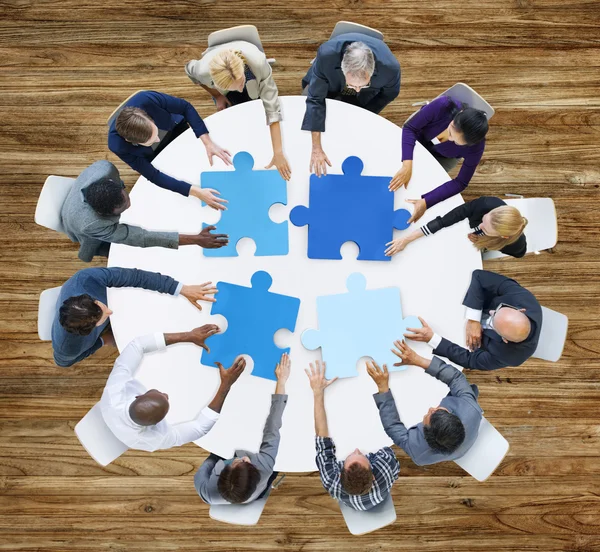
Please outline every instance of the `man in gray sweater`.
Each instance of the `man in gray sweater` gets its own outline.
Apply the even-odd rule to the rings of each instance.
[[[470,385],[465,377],[459,370],[435,356],[431,359],[423,358],[401,341],[396,341],[394,353],[402,360],[399,364],[413,365],[425,369],[426,373],[449,386],[450,392],[437,407],[429,409],[422,422],[407,429],[400,419],[394,398],[389,388],[389,375],[386,364],[382,369],[374,362],[367,362],[367,371],[377,385],[379,391],[374,397],[384,429],[389,437],[410,456],[414,463],[420,466],[458,459],[466,453],[477,438],[483,412],[477,401],[478,391],[476,384]]]
[[[120,216],[131,204],[128,193],[116,167],[110,162],[103,160],[94,163],[83,171],[76,180],[63,205],[61,213],[61,221],[66,233],[71,240],[80,244],[79,259],[89,263],[95,255],[108,256],[110,243],[120,243],[137,247],[163,247],[176,249],[181,245],[197,245],[204,248],[220,248],[228,243],[227,235],[209,233],[216,228],[210,225],[196,235],[181,235],[176,232],[161,232],[149,231],[139,227],[120,223]]]
[[[277,381],[275,392],[272,396],[271,408],[264,428],[262,442],[258,454],[242,450],[236,450],[232,459],[224,459],[214,454],[209,455],[194,477],[195,488],[202,499],[209,504],[249,503],[268,494],[270,484],[277,474],[273,470],[279,446],[283,412],[286,405],[288,396],[285,392],[285,384],[289,376],[291,363],[288,354],[284,353],[275,370]]]

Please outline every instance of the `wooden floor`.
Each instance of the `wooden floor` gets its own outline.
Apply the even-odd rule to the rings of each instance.
[[[600,308],[599,192],[600,176],[600,2],[593,0],[292,0],[267,1],[11,0],[0,2],[0,234],[0,551],[246,551],[361,552],[388,551],[600,551]],[[453,463],[418,469],[398,450],[402,470],[394,491],[398,522],[368,537],[351,537],[336,505],[324,492],[316,474],[290,476],[271,497],[257,528],[238,528],[211,521],[193,486],[192,477],[206,455],[195,445],[158,453],[129,452],[103,470],[90,459],[73,434],[74,425],[99,398],[114,357],[101,352],[70,370],[53,366],[50,344],[39,342],[36,331],[37,301],[42,289],[59,285],[84,265],[77,259],[76,247],[62,236],[34,225],[33,216],[39,191],[47,174],[74,176],[98,158],[115,161],[130,186],[136,175],[107,151],[105,121],[112,109],[135,89],[156,89],[190,99],[204,117],[213,112],[212,101],[184,75],[183,64],[203,52],[208,32],[246,22],[258,25],[269,56],[278,58],[275,75],[281,94],[299,94],[301,78],[319,43],[327,38],[336,20],[351,19],[381,29],[402,66],[401,96],[382,114],[400,125],[412,110],[410,103],[431,98],[459,80],[474,86],[496,109],[484,159],[465,196],[512,193],[553,197],[558,211],[559,241],[554,252],[486,263],[486,268],[512,276],[536,294],[542,304],[567,314],[571,323],[563,359],[555,364],[532,360],[522,367],[467,375],[479,388],[486,416],[511,443],[509,455],[488,483],[477,483]]]

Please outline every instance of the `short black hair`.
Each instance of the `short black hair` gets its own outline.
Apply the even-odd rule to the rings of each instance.
[[[450,454],[458,449],[464,441],[465,437],[465,429],[459,417],[443,409],[438,409],[431,415],[429,425],[423,425],[424,437],[430,448],[437,452],[444,454]]]
[[[79,335],[85,336],[91,333],[102,316],[102,310],[91,296],[87,294],[76,296],[72,296],[64,301],[59,310],[59,323],[67,332]]]
[[[487,117],[484,111],[469,107],[465,107],[455,115],[453,121],[456,128],[463,136],[468,146],[476,144],[482,141],[485,137],[489,128]]]
[[[124,201],[122,191],[125,187],[121,180],[115,180],[108,178],[102,178],[86,187],[84,193],[87,202],[97,213],[103,216],[108,216],[113,215],[116,209],[123,205]]]
[[[251,463],[247,462],[238,462],[235,466],[227,465],[221,472],[217,484],[218,491],[223,498],[229,502],[235,504],[240,504],[246,502],[252,495],[255,491],[261,478],[259,470]]]

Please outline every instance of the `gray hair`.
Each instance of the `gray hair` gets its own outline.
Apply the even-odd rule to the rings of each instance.
[[[375,59],[372,51],[364,42],[352,42],[346,49],[342,59],[341,66],[344,75],[348,75],[348,74],[370,78],[374,72],[375,66]]]

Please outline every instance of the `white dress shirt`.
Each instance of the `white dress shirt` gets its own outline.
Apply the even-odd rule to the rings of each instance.
[[[117,359],[105,387],[100,403],[101,411],[105,422],[118,439],[130,448],[152,452],[159,449],[167,449],[197,440],[208,432],[219,418],[219,414],[206,406],[194,420],[177,424],[170,424],[164,419],[152,426],[141,426],[132,421],[129,415],[129,407],[138,395],[144,394],[147,390],[134,376],[143,358],[143,354],[167,348],[162,332],[138,337],[129,343]]]

